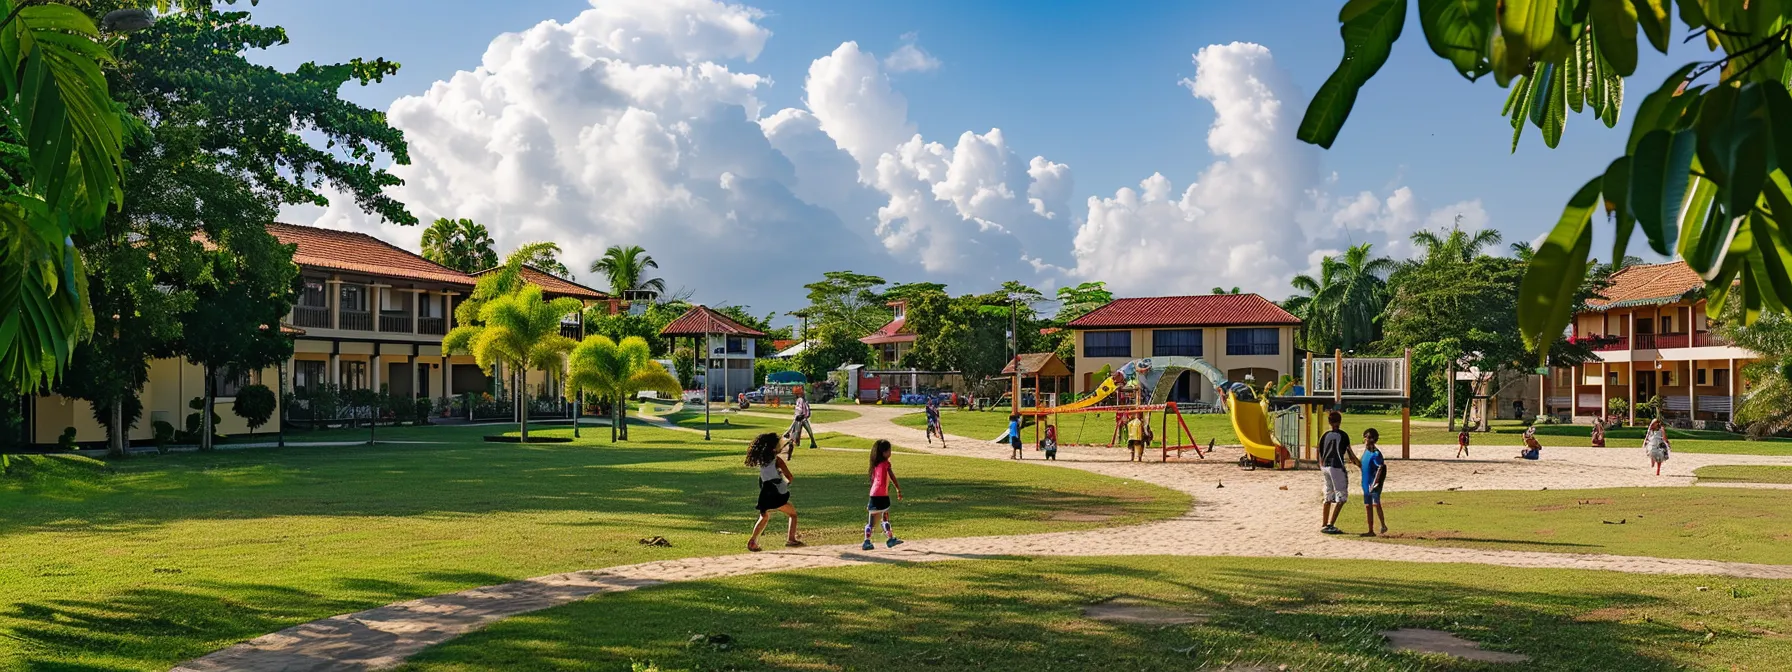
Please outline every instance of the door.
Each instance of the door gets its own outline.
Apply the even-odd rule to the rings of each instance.
[[[1636,389],[1636,403],[1646,403],[1657,394],[1657,371],[1638,371],[1636,375],[1635,385]]]
[[[416,368],[417,392],[417,397],[426,399],[431,398],[430,385],[430,380],[431,364],[419,363]]]

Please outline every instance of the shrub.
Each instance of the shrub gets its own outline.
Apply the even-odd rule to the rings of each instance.
[[[166,421],[157,420],[152,422],[153,434],[153,442],[156,447],[161,448],[172,442],[176,433],[174,426]]]
[[[412,410],[415,423],[419,425],[428,424],[433,413],[434,407],[432,400],[425,398],[417,398],[412,403]]]
[[[233,413],[246,421],[252,433],[270,420],[278,407],[276,397],[270,389],[263,385],[256,384],[244,387],[237,393],[233,407]]]
[[[73,451],[77,448],[76,440],[77,432],[76,428],[70,426],[65,428],[59,437],[56,445],[59,450]]]

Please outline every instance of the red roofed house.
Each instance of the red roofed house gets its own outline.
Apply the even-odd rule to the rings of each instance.
[[[707,363],[697,372],[704,377],[704,384],[711,400],[731,399],[736,394],[754,387],[754,364],[756,357],[756,339],[764,337],[764,332],[742,324],[724,314],[704,306],[693,307],[662,329],[659,335],[670,338],[691,338],[698,341],[707,340]]]
[[[1248,377],[1260,384],[1298,371],[1293,337],[1301,321],[1271,301],[1255,294],[1219,294],[1211,295],[1129,298],[1117,299],[1068,323],[1075,337],[1074,384],[1076,393],[1085,393],[1099,385],[1093,374],[1105,365],[1117,369],[1128,362],[1145,357],[1170,356],[1200,357],[1222,370],[1234,381],[1244,381]],[[1169,395],[1172,401],[1215,401],[1211,381],[1198,381],[1199,375],[1188,371]]]
[[[235,391],[251,384],[263,384],[279,393],[309,390],[327,382],[351,389],[378,389],[385,386],[390,393],[425,398],[492,390],[491,382],[468,355],[444,357],[440,341],[453,326],[452,309],[457,299],[471,292],[476,278],[429,261],[418,255],[362,233],[274,223],[267,228],[280,242],[295,246],[294,259],[304,283],[283,329],[294,335],[294,357],[287,363],[284,383],[278,366],[258,371],[216,372],[220,434],[247,433],[245,422],[231,411]],[[153,422],[165,421],[179,429],[190,412],[186,402],[203,394],[204,371],[178,358],[152,361],[148,385],[141,391],[144,415],[130,433],[132,441],[153,439]],[[75,427],[77,442],[103,442],[106,432],[92,417],[87,402],[52,396],[36,398],[31,431],[33,443],[52,443],[65,427]],[[272,432],[277,419],[260,431]]]
[[[881,361],[887,366],[895,366],[912,347],[916,337],[914,333],[905,331],[906,300],[898,300],[887,303],[895,311],[892,320],[869,335],[858,340],[871,346],[878,354]]]
[[[1734,400],[1748,389],[1739,369],[1760,356],[1752,352],[1729,344],[1709,330],[1702,278],[1681,260],[1668,263],[1630,266],[1614,274],[1603,298],[1590,301],[1590,310],[1574,316],[1571,338],[1589,341],[1599,359],[1577,367],[1555,369],[1545,384],[1545,412],[1590,421],[1605,414],[1611,399],[1625,400],[1627,420],[1635,421],[1635,405],[1661,395],[1668,417],[1712,421],[1731,421]]]

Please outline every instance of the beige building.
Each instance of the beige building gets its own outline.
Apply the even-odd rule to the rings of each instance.
[[[1749,389],[1739,370],[1759,355],[1728,343],[1712,331],[1706,315],[1703,280],[1682,261],[1659,264],[1630,266],[1613,275],[1604,298],[1589,302],[1592,309],[1574,316],[1571,339],[1590,345],[1599,359],[1574,368],[1556,368],[1543,384],[1548,412],[1588,422],[1609,412],[1611,400],[1624,400],[1624,420],[1635,422],[1635,406],[1658,395],[1663,398],[1665,417],[1709,421],[1731,421],[1736,400]]]
[[[1093,374],[1105,366],[1116,369],[1133,360],[1149,357],[1176,356],[1199,357],[1219,368],[1233,381],[1253,380],[1260,385],[1284,375],[1298,375],[1294,337],[1301,321],[1271,301],[1253,293],[1118,299],[1069,323],[1075,340],[1073,386],[1077,393],[1086,393],[1100,384]],[[1199,375],[1188,371],[1171,392],[1170,401],[1215,401],[1212,381],[1198,380]]]
[[[268,230],[283,243],[294,245],[303,285],[290,314],[280,328],[294,337],[294,355],[285,364],[254,371],[217,373],[219,434],[248,433],[246,422],[232,412],[236,390],[257,383],[281,392],[299,392],[327,383],[351,389],[385,389],[391,394],[433,399],[469,392],[492,392],[493,383],[467,355],[445,356],[440,345],[445,334],[454,327],[453,309],[472,290],[477,277],[430,262],[420,256],[362,233],[275,223]],[[163,421],[181,429],[190,410],[188,402],[204,393],[202,368],[177,358],[152,361],[148,383],[140,393],[145,412],[128,436],[133,442],[153,439],[153,421]],[[74,427],[78,442],[104,442],[106,429],[93,419],[89,402],[50,395],[32,399],[29,434],[33,443],[54,443],[66,427]],[[572,296],[590,305],[609,299],[603,293],[529,268],[524,278],[543,287],[549,297]],[[563,333],[574,338],[582,337],[582,317],[574,316],[563,325]],[[535,372],[530,381],[533,392],[552,391],[553,382]],[[285,408],[260,432],[274,432]]]

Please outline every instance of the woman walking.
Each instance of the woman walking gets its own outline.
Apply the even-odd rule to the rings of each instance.
[[[760,488],[756,507],[759,515],[747,544],[749,551],[757,552],[761,550],[757,540],[769,522],[771,511],[784,512],[788,520],[786,547],[800,547],[805,545],[798,539],[797,530],[798,520],[796,508],[790,502],[790,484],[793,479],[785,460],[779,455],[781,439],[777,434],[767,432],[757,436],[749,446],[745,465],[759,468]]]

